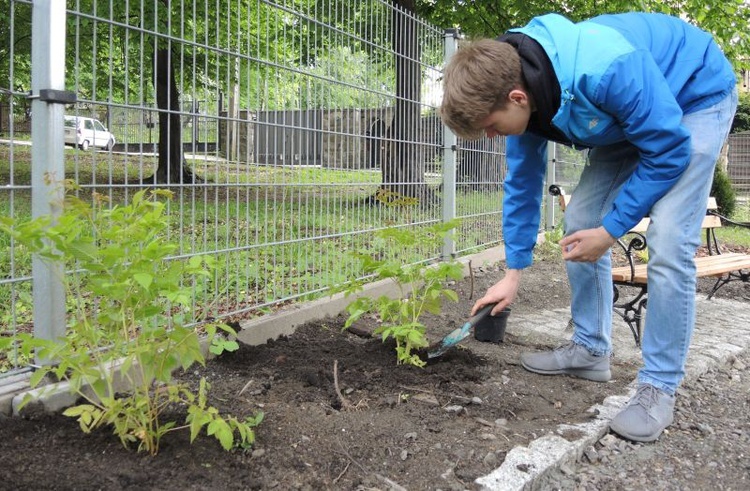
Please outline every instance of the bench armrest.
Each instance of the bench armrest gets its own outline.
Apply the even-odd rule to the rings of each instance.
[[[720,218],[721,222],[731,224],[731,225],[746,228],[750,228],[750,222],[740,222],[734,221],[720,214],[714,210],[709,210],[707,213]]]
[[[548,193],[553,196],[563,196],[566,194],[563,188],[556,184],[551,184],[548,189]]]
[[[645,250],[647,247],[646,236],[639,232],[631,232],[633,231],[627,233],[615,242],[623,251],[626,257],[630,271],[630,279],[634,278],[635,274],[635,252]],[[629,236],[629,240],[624,240]]]

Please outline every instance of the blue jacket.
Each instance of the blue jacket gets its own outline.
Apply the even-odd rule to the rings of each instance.
[[[628,141],[639,149],[642,161],[618,194],[611,209],[603,219],[603,226],[613,237],[620,237],[648,213],[651,208],[677,181],[690,161],[690,135],[681,123],[683,115],[709,107],[720,101],[732,91],[736,83],[732,67],[709,34],[676,18],[659,14],[629,13],[601,16],[576,24],[555,13],[533,19],[527,26],[512,31],[528,35],[540,44],[550,59],[561,88],[560,108],[551,121],[575,146],[590,147]],[[507,137],[507,174],[504,182],[503,227],[507,263],[510,268],[521,269],[530,265],[540,219],[540,211],[547,160],[546,153],[547,140],[528,131],[522,135]]]

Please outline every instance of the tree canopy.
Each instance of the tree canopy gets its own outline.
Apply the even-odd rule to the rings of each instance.
[[[551,12],[560,13],[575,21],[580,21],[597,15],[631,11],[659,12],[680,17],[712,33],[717,41],[737,70],[750,69],[750,3],[745,0],[641,0],[634,2],[630,0],[610,0],[606,1],[588,0],[511,0],[504,2],[493,0],[417,0],[417,12],[432,22],[444,28],[459,27],[467,37],[496,37],[510,28],[524,25],[533,17]]]

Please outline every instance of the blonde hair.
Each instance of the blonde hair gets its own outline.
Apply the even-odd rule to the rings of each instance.
[[[444,71],[444,92],[440,112],[443,122],[456,134],[466,139],[477,139],[482,137],[484,131],[478,124],[492,112],[505,107],[509,93],[513,90],[523,86],[520,58],[516,50],[510,44],[490,39],[481,39],[462,46],[452,57]]]

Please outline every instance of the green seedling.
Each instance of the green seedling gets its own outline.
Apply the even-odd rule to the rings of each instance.
[[[178,369],[186,370],[195,364],[205,365],[206,360],[201,348],[201,337],[205,337],[210,353],[217,354],[238,349],[234,330],[220,322],[200,323],[195,318],[192,291],[211,277],[214,265],[211,257],[193,257],[185,261],[168,259],[177,249],[165,239],[168,222],[164,215],[165,203],[158,201],[169,194],[156,190],[150,197],[143,191],[133,196],[132,202],[126,206],[106,207],[103,199],[91,205],[74,198],[66,198],[62,213],[54,222],[49,216],[18,223],[6,217],[0,218],[0,228],[43,260],[63,265],[69,307],[65,338],[45,341],[27,334],[19,335],[18,348],[27,356],[49,361],[34,372],[30,382],[34,388],[49,379],[69,382],[71,392],[79,396],[83,402],[66,410],[63,414],[76,418],[82,430],[87,433],[101,426],[111,426],[124,445],[137,445],[138,449],[156,456],[161,438],[170,431],[189,429],[192,442],[204,428],[226,449],[249,446],[254,440],[253,427],[261,422],[263,413],[244,419],[222,415],[207,402],[208,382],[201,378],[197,390],[176,380],[173,374]],[[177,406],[188,409],[185,423],[163,420],[166,409]],[[126,379],[129,393],[115,393],[117,376]]]
[[[431,265],[423,263],[405,264],[396,259],[381,259],[377,251],[370,253],[356,253],[365,273],[376,279],[390,279],[396,284],[398,291],[394,298],[384,295],[377,298],[361,296],[347,306],[348,318],[343,328],[348,328],[365,314],[374,312],[378,314],[381,324],[374,332],[382,337],[383,341],[392,338],[396,342],[397,364],[406,364],[422,367],[427,363],[419,356],[418,350],[428,346],[424,325],[420,319],[425,312],[440,314],[442,300],[458,301],[457,294],[445,286],[449,280],[458,280],[462,278],[462,266],[455,260],[445,261]],[[388,228],[378,232],[377,237],[384,242],[392,257],[405,257],[397,253],[414,249],[433,250],[441,246],[445,237],[458,225],[454,221],[435,225],[421,229]],[[364,280],[358,280],[338,289],[349,295],[362,290]]]

